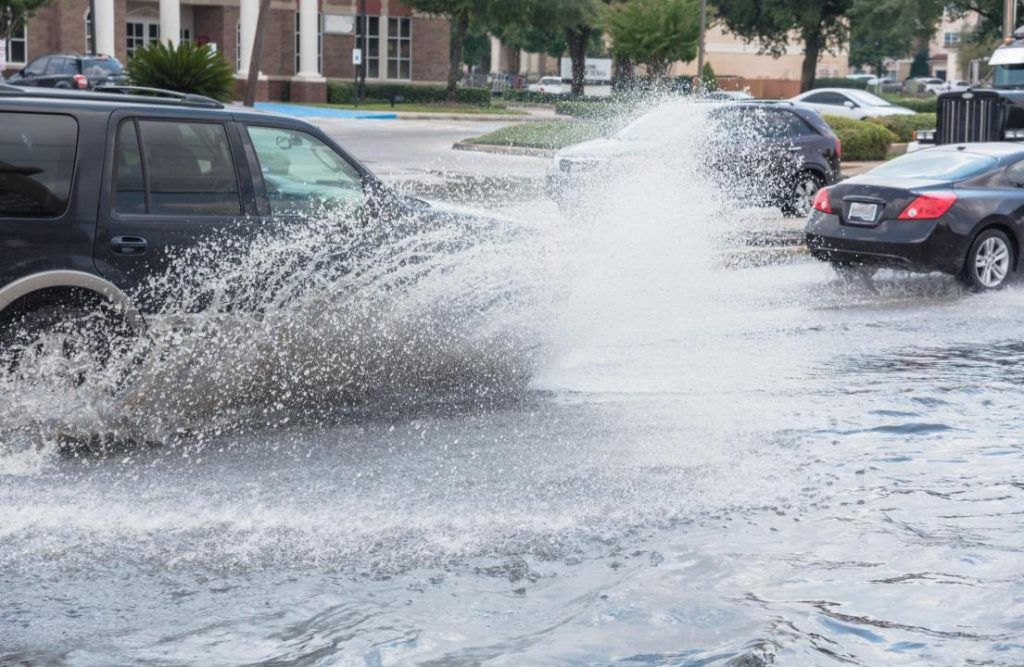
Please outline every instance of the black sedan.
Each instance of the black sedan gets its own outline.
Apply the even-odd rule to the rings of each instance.
[[[832,263],[840,272],[869,272],[878,266],[919,271],[939,271],[958,276],[966,285],[982,291],[1002,287],[1019,266],[1024,228],[1024,145],[1007,143],[975,143],[942,146],[902,156],[873,170],[819,191],[806,227],[807,244],[815,258]]]

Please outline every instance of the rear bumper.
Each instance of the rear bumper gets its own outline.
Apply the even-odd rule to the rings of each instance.
[[[916,271],[939,271],[957,275],[961,270],[968,250],[969,238],[952,232],[943,220],[920,221],[884,220],[876,226],[871,227],[843,224],[838,216],[815,211],[807,222],[806,241],[811,254],[819,260],[842,264],[860,264]]]

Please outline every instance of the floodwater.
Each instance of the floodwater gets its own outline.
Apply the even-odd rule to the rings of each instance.
[[[1024,397],[1024,287],[972,296],[947,277],[880,273],[872,286],[842,283],[824,266],[805,258],[769,266],[725,268],[716,233],[744,211],[725,212],[706,186],[675,173],[610,185],[608,204],[584,226],[564,220],[543,200],[508,211],[533,230],[462,249],[433,276],[398,283],[357,271],[329,285],[342,301],[314,300],[284,317],[163,332],[131,402],[113,410],[97,393],[49,393],[22,378],[6,379],[0,453],[0,664],[87,665],[636,665],[1021,664],[1024,660],[1024,481],[1019,423]],[[132,422],[137,440],[99,453],[58,451],[55,433],[94,428],[127,429]],[[309,340],[280,324],[298,319]]]

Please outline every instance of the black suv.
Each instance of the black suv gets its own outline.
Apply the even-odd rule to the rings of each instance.
[[[40,57],[32,61],[23,69],[9,78],[6,83],[21,86],[33,86],[66,89],[90,89],[106,85],[125,85],[129,82],[121,64],[116,58],[98,55],[53,54]]]
[[[451,220],[470,222],[476,219],[444,211],[391,192],[375,176],[316,127],[295,118],[224,106],[200,96],[150,97],[127,93],[26,90],[0,84],[0,352],[23,349],[37,336],[98,310],[115,313],[118,326],[144,327],[146,314],[167,307],[147,283],[174,270],[175,258],[206,247],[246,243],[269,228],[291,230],[288,221],[319,219],[326,203],[359,211],[365,229],[406,227]]]
[[[840,173],[841,142],[817,111],[787,103],[756,101],[708,105],[690,102],[669,102],[634,120],[611,137],[589,141],[559,151],[555,156],[547,177],[548,194],[564,209],[579,205],[588,197],[601,197],[600,173],[613,175],[623,170],[650,168],[650,164],[674,164],[681,151],[700,151],[686,157],[708,167],[708,173],[737,198],[751,204],[778,205],[786,214],[803,217],[810,213],[816,192],[822,187],[836,182]]]

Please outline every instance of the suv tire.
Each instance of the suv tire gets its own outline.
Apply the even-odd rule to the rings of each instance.
[[[989,229],[982,232],[976,237],[967,254],[960,278],[963,283],[974,291],[986,291],[1000,289],[1005,285],[1014,267],[1014,245],[1005,233],[997,229]]]
[[[825,185],[824,179],[815,172],[807,171],[802,171],[793,179],[782,207],[783,214],[790,217],[805,217],[810,214],[815,194]]]
[[[37,373],[40,369],[34,365],[47,356],[58,358],[60,363],[50,368],[56,379],[77,387],[85,383],[90,376],[107,368],[114,355],[126,349],[131,340],[132,330],[124,318],[108,304],[98,299],[48,302],[25,310],[0,324],[0,373]]]

